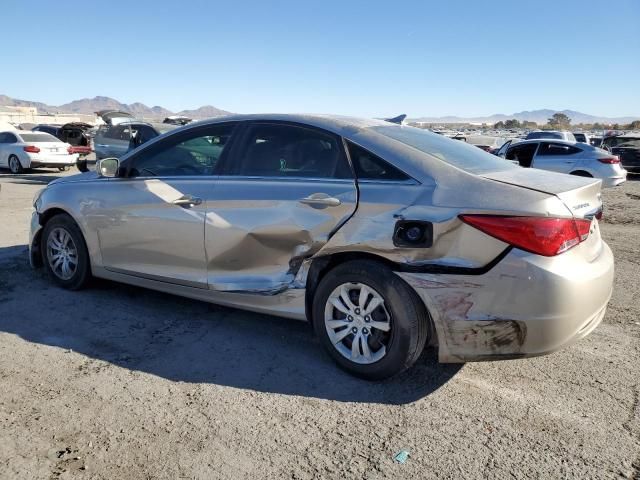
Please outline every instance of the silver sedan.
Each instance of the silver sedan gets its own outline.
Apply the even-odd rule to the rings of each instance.
[[[310,322],[328,352],[343,369],[365,378],[381,380],[412,366],[427,345],[434,346],[442,363],[526,357],[548,353],[590,333],[602,320],[612,289],[614,257],[601,237],[597,220],[602,212],[599,180],[521,168],[477,148],[419,129],[379,121],[330,116],[271,115],[267,116],[232,116],[188,125],[161,136],[118,159],[102,159],[96,171],[54,181],[35,198],[30,247],[32,265],[45,267],[53,281],[65,289],[80,289],[94,276],[211,302]]]

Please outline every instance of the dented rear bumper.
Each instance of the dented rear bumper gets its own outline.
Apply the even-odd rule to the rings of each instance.
[[[557,257],[543,257],[514,249],[488,272],[480,275],[447,275],[408,273],[397,273],[411,285],[424,301],[432,317],[437,335],[440,362],[461,362],[506,359],[543,355],[557,350],[587,335],[596,328],[604,316],[612,291],[614,268],[613,256],[609,247],[598,238],[597,244],[579,246]]]

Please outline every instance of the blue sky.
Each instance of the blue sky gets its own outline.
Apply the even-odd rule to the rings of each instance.
[[[11,46],[3,49],[0,71],[0,94],[58,105],[79,98],[106,95],[127,103],[136,101],[178,110],[209,104],[235,112],[325,112],[370,116],[406,113],[412,116],[460,115],[475,116],[542,108],[569,109],[605,116],[640,115],[640,0],[434,1],[226,1],[29,1],[9,0],[2,3],[3,37]]]

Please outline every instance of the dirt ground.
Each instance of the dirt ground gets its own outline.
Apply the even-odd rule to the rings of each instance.
[[[70,293],[52,286],[41,271],[30,270],[27,260],[27,233],[34,192],[61,174],[43,170],[24,175],[0,175],[0,478],[160,479],[273,478],[456,478],[640,478],[640,178],[604,192],[605,216],[601,231],[616,255],[616,288],[603,324],[589,337],[560,352],[542,358],[451,366],[437,364],[430,350],[413,370],[384,383],[370,383],[347,376],[334,366],[304,323],[234,310],[108,282],[98,282],[91,289]],[[393,456],[405,448],[410,453],[406,464],[394,463]]]

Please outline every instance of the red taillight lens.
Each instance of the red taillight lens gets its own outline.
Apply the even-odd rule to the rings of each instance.
[[[599,158],[598,161],[605,164],[618,164],[621,162],[620,161],[619,157],[615,156],[616,157]]]
[[[67,150],[68,154],[72,154],[74,153],[73,149],[74,148],[70,146],[70,147],[67,148]]]
[[[31,153],[39,153],[41,149],[35,146],[26,146],[22,149],[26,152]]]
[[[587,238],[590,230],[591,221],[583,219],[534,217],[503,216],[483,215],[461,215],[460,220],[500,240],[520,249],[533,253],[545,256],[555,256],[568,250]]]

